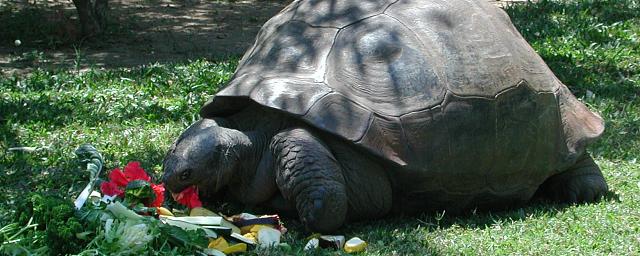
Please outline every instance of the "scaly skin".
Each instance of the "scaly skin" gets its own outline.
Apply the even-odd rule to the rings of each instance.
[[[585,153],[576,163],[576,164],[567,170],[556,175],[549,177],[539,188],[537,195],[558,203],[570,203],[568,204],[594,202],[603,197],[608,190],[608,187],[600,169],[589,154]]]
[[[282,132],[274,136],[270,145],[275,160],[276,182],[282,194],[286,200],[294,202],[300,218],[310,230],[322,232],[331,232],[342,226],[346,218],[348,206],[345,184],[340,165],[327,148],[315,136],[303,129],[290,129]]]

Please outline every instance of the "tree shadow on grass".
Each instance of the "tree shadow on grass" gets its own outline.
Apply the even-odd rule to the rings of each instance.
[[[480,230],[489,229],[497,225],[507,227],[515,223],[552,217],[561,214],[571,207],[577,207],[572,204],[559,204],[536,198],[523,205],[500,210],[471,210],[456,214],[452,214],[445,212],[429,212],[410,215],[389,215],[377,220],[370,220],[347,223],[335,233],[350,238],[356,236],[370,243],[366,252],[383,255],[391,255],[393,250],[398,255],[448,255],[452,253],[427,239],[428,233],[439,232],[453,227],[464,230]],[[302,247],[312,232],[309,232],[297,217],[279,213],[289,231],[287,242],[298,247]],[[208,205],[209,209],[214,209],[228,215],[232,215],[241,212],[250,212],[256,214],[274,214],[273,211],[257,208],[247,209],[240,205],[226,202],[219,202],[214,205]],[[610,190],[599,203],[617,203],[621,202],[618,194]],[[579,204],[577,206],[587,206],[590,204]],[[326,249],[321,253],[327,253]]]
[[[550,202],[542,199],[533,199],[532,201],[520,207],[512,207],[500,210],[471,210],[458,214],[450,214],[445,211],[441,212],[430,212],[413,215],[387,216],[389,217],[377,221],[353,223],[348,225],[347,230],[352,230],[358,232],[373,228],[381,228],[394,229],[401,227],[408,229],[414,229],[417,227],[422,227],[427,231],[431,232],[439,229],[445,229],[456,226],[466,229],[485,229],[497,224],[507,224],[510,222],[522,221],[532,218],[538,218],[552,216],[564,212],[567,208],[577,206],[586,206],[590,204],[563,204]],[[600,202],[614,203],[620,202],[620,198],[618,194],[612,191],[608,191]]]
[[[635,19],[639,16],[640,7],[636,5],[631,4],[632,1],[624,0],[607,0],[601,1],[595,0],[561,1],[541,0],[534,2],[529,2],[525,4],[516,4],[507,6],[505,10],[510,16],[512,21],[528,42],[535,42],[544,38],[535,34],[537,32],[552,38],[564,36],[571,32],[579,32],[579,36],[584,36],[587,41],[608,42],[616,39],[596,30],[592,23],[596,20],[603,25],[609,25]]]
[[[522,208],[516,208],[508,210],[470,212],[466,214],[452,215],[445,212],[436,212],[413,215],[387,216],[378,220],[363,221],[347,224],[336,233],[348,238],[356,236],[361,238],[369,243],[367,252],[390,256],[394,250],[398,255],[448,255],[452,252],[428,239],[428,234],[453,227],[468,230],[486,229],[496,225],[502,225],[507,226],[514,222],[553,216],[563,211],[569,206],[539,202],[534,202]],[[284,221],[288,229],[293,231],[292,236],[294,240],[303,240],[310,235],[299,220],[293,217],[285,217]]]
[[[637,25],[634,21],[640,19],[640,6],[632,1],[618,0],[595,1],[591,0],[569,1],[552,1],[544,0],[537,3],[509,6],[506,10],[514,24],[527,41],[532,45],[559,79],[570,88],[577,97],[582,98],[590,105],[597,108],[608,125],[602,138],[591,147],[593,154],[611,159],[624,160],[634,159],[637,141],[629,138],[639,133],[640,122],[635,117],[634,107],[640,102],[640,88],[636,78],[640,73],[637,64],[639,46],[632,38]]]
[[[435,212],[406,216],[388,216],[379,220],[358,222],[347,224],[340,232],[349,236],[358,236],[375,244],[375,241],[384,241],[385,246],[400,248],[409,247],[408,251],[400,252],[400,255],[411,255],[417,253],[421,255],[429,254],[433,255],[448,254],[452,252],[446,252],[446,248],[435,247],[430,240],[424,238],[429,233],[454,227],[467,230],[483,230],[497,225],[508,226],[512,223],[554,216],[563,212],[572,205],[552,203],[537,199],[519,208],[512,208],[503,210],[483,211],[472,211],[456,215],[452,215],[445,212]],[[608,192],[602,200],[608,203],[620,202],[618,195],[613,192]],[[290,219],[287,223],[292,223],[304,230],[299,221]],[[423,252],[417,252],[410,249],[420,248]]]
[[[635,43],[619,34],[611,34],[624,30],[616,27],[627,21],[640,18],[640,7],[632,4],[628,1],[620,0],[595,1],[591,0],[571,1],[552,1],[544,0],[539,2],[519,5],[511,5],[506,10],[515,26],[529,43],[537,47],[537,51],[558,77],[566,84],[579,96],[584,95],[587,89],[595,92],[598,96],[625,100],[633,96],[638,96],[638,88],[620,78],[631,77],[638,72],[634,65],[618,65],[629,57],[627,53],[621,52],[612,54],[601,48],[590,47],[604,47],[621,43],[620,50],[628,48],[633,50]],[[563,43],[562,38],[569,40]]]
[[[175,1],[171,0],[143,1],[122,0],[110,2],[109,25],[105,34],[97,38],[91,39],[78,38],[77,16],[71,2],[59,4],[53,7],[46,4],[29,6],[23,6],[17,3],[4,9],[4,14],[0,15],[0,26],[0,39],[0,69],[7,72],[14,70],[30,70],[35,67],[60,68],[80,67],[132,67],[150,63],[172,63],[191,59],[212,58],[241,54],[252,44],[256,34],[264,22],[283,8],[290,1],[282,0],[260,1],[215,1],[195,0]],[[45,53],[46,61],[22,61],[22,55],[33,51]],[[15,39],[22,39],[22,45],[18,47],[13,45]]]

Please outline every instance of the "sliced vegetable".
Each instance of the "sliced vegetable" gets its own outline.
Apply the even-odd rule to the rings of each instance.
[[[237,233],[233,233],[229,236],[232,238],[238,241],[251,245],[256,245],[256,241],[254,238],[253,240],[243,236]]]
[[[181,217],[165,216],[161,216],[162,219],[168,219],[185,222],[197,225],[205,225],[220,226],[222,222],[222,217],[206,216],[193,216]]]
[[[201,249],[207,248],[209,240],[206,236],[205,232],[201,229],[193,230],[186,230],[182,228],[177,226],[167,225],[160,225],[160,229],[162,233],[170,238],[170,242],[181,247],[187,247],[192,246]]]
[[[129,209],[117,201],[114,201],[106,206],[107,211],[108,210],[118,218],[125,219],[135,220],[139,220],[143,217],[139,215],[133,211]]]
[[[314,250],[318,248],[319,246],[319,239],[317,238],[311,238],[307,243],[304,248],[305,251],[310,250]]]
[[[208,246],[208,248],[216,249],[220,251],[222,251],[228,248],[229,246],[228,242],[222,237],[220,237],[216,239],[211,241]]]
[[[257,238],[255,233],[247,233],[243,235],[241,235],[245,238],[250,240],[255,244],[257,244]]]
[[[179,227],[185,230],[200,230],[204,231],[204,232],[208,238],[216,238],[219,236],[213,231],[194,224],[182,221],[169,218],[166,216],[161,216],[161,219],[165,224],[173,226]],[[174,218],[176,217],[171,217]]]
[[[166,216],[174,216],[172,212],[169,210],[163,207],[156,207],[156,210],[159,215]]]
[[[324,248],[328,248],[339,249],[344,247],[345,243],[345,237],[343,236],[329,236],[325,235],[319,237],[319,243],[320,247]]]
[[[214,256],[225,256],[227,255],[217,249],[207,248],[202,251],[202,252],[207,255]]]
[[[132,219],[121,221],[110,219],[105,222],[104,233],[106,242],[112,244],[111,248],[114,249],[110,253],[125,255],[143,251],[152,240],[160,234],[152,232],[147,224],[132,220]]]
[[[228,254],[238,253],[242,253],[247,251],[247,244],[241,243],[233,245],[232,245],[227,248],[224,250],[222,250],[223,253]]]
[[[241,234],[252,233],[258,234],[256,233],[261,229],[266,227],[271,228],[275,227],[273,225],[259,224],[255,224],[257,225],[253,225],[243,226],[244,227],[240,228],[241,232]]]
[[[233,229],[221,226],[210,226],[204,225],[200,227],[202,227],[206,229],[210,229],[217,233],[219,235],[227,236],[231,235]]]
[[[75,154],[81,162],[85,169],[90,173],[90,177],[89,182],[81,192],[74,202],[75,209],[80,209],[84,204],[88,198],[93,187],[98,178],[99,173],[102,168],[103,163],[103,159],[101,155],[93,145],[89,144],[83,144],[75,150]]]
[[[281,234],[279,230],[269,227],[262,227],[257,233],[257,238],[259,246],[264,248],[276,246],[280,243],[280,240]]]
[[[201,207],[197,207],[190,210],[190,216],[208,216],[223,217],[223,215],[219,214],[217,214],[205,208]],[[237,233],[241,233],[241,230],[235,225],[229,221],[223,218],[222,218],[220,226],[226,227],[231,229],[231,232]]]
[[[357,237],[356,237],[349,239],[345,244],[344,249],[346,253],[353,253],[360,252],[364,251],[367,245],[367,243],[363,240]]]

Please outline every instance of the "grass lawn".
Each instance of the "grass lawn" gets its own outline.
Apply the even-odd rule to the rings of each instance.
[[[603,138],[589,148],[601,166],[612,191],[611,196],[599,203],[575,206],[564,206],[534,203],[525,208],[508,211],[451,216],[446,213],[407,217],[393,217],[378,221],[350,224],[340,231],[348,237],[357,236],[370,243],[365,255],[422,255],[426,254],[505,255],[587,255],[598,254],[627,255],[640,254],[640,89],[640,0],[583,0],[579,1],[541,1],[535,4],[519,5],[507,9],[515,25],[565,84],[592,109],[600,113],[606,121],[607,129]],[[235,68],[237,58],[216,60],[198,60],[187,63],[147,65],[132,69],[101,70],[94,69],[81,73],[68,70],[37,70],[29,74],[0,78],[0,227],[10,223],[17,203],[29,191],[59,191],[73,199],[88,181],[88,174],[81,172],[73,155],[74,148],[83,143],[93,143],[105,157],[106,171],[135,160],[160,178],[161,161],[167,148],[185,127],[196,120],[199,107],[228,80]],[[290,229],[283,239],[292,246],[291,250],[256,252],[260,254],[300,253],[308,235],[295,220],[289,220],[285,223]],[[28,150],[10,151],[9,147],[33,147]],[[314,253],[334,255],[341,253],[327,250]],[[22,246],[31,246],[26,238]]]

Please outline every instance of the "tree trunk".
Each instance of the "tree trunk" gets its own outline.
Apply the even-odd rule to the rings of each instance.
[[[81,27],[82,35],[86,37],[94,36],[102,33],[106,27],[106,23],[108,7],[108,0],[72,0],[75,6],[78,13]]]

